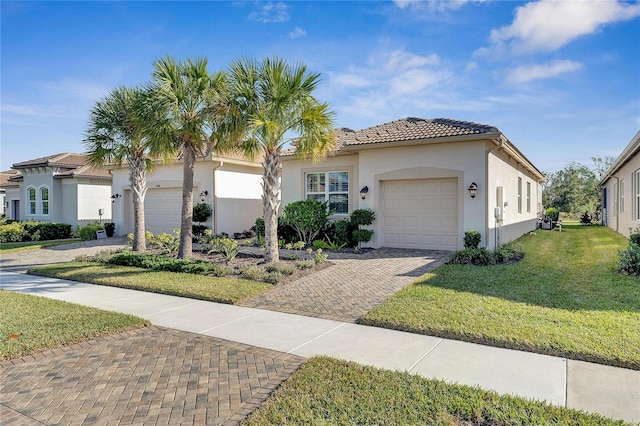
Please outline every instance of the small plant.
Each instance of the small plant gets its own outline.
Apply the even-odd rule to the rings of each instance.
[[[303,260],[300,260],[296,261],[296,267],[301,270],[306,269],[310,269],[315,267],[315,260],[313,259],[307,259]]]
[[[254,265],[251,265],[240,270],[240,274],[242,278],[254,281],[264,281],[267,274],[264,268],[259,267]]]
[[[324,262],[327,260],[328,256],[328,255],[323,253],[322,249],[318,248],[314,257],[315,263],[319,264]]]
[[[465,231],[463,239],[464,247],[467,249],[477,249],[481,241],[481,235],[478,231],[472,230],[470,231]]]
[[[271,284],[274,285],[278,284],[283,278],[284,277],[282,273],[278,271],[272,271],[267,273],[263,280],[263,281]]]
[[[84,241],[92,240],[97,238],[96,231],[105,229],[102,224],[96,223],[89,224],[85,226],[78,227],[77,232],[79,238]]]
[[[193,206],[193,213],[192,220],[199,223],[206,222],[211,216],[213,211],[211,206],[206,203],[199,203]]]
[[[323,248],[327,249],[328,247],[327,243],[323,240],[314,240],[312,244],[315,249],[323,249]]]
[[[260,236],[264,238],[265,234],[265,225],[264,220],[262,217],[258,217],[260,218],[257,218],[254,225],[252,229],[256,235],[260,237]]]
[[[286,263],[273,263],[266,266],[265,265],[265,270],[268,272],[272,272],[276,271],[280,273],[284,276],[288,276],[292,275],[295,271],[295,267]]]
[[[177,253],[179,247],[180,239],[180,229],[174,229],[173,235],[166,233],[162,233],[155,235],[148,231],[147,238],[148,244],[152,247],[160,249],[165,253],[169,254],[173,254]]]
[[[628,275],[635,276],[640,276],[640,245],[633,242],[630,242],[629,246],[624,250],[618,252],[619,257],[618,264],[621,272]]]
[[[107,237],[113,237],[115,233],[116,224],[112,222],[106,222],[104,225],[104,227]]]
[[[219,252],[223,254],[228,263],[229,262],[234,259],[239,253],[241,248],[236,240],[224,237],[220,237],[218,238],[214,238],[208,245],[210,248],[208,253]]]

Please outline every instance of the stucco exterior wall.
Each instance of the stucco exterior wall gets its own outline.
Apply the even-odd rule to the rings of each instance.
[[[24,179],[20,187],[21,189],[21,210],[20,214],[21,220],[32,220],[46,222],[56,221],[56,211],[57,203],[61,196],[58,186],[54,186],[54,181],[53,177],[50,173],[41,172],[37,173],[31,173],[25,174]],[[43,214],[42,205],[40,194],[41,189],[45,187],[49,189],[49,214]],[[29,188],[35,188],[36,192],[36,210],[35,214],[31,214],[28,194]]]
[[[103,222],[110,222],[112,218],[112,205],[110,197],[111,195],[111,185],[99,185],[86,182],[77,184],[77,193],[78,205],[77,220],[100,220]],[[103,210],[103,214],[100,218],[99,210]]]
[[[625,164],[621,167],[607,180],[603,186],[603,192],[606,192],[606,200],[603,200],[603,206],[607,205],[603,212],[603,218],[606,225],[615,231],[628,237],[633,230],[640,226],[638,207],[636,196],[638,183],[634,181],[635,174],[640,172],[640,154],[636,154]]]
[[[230,234],[248,229],[254,224],[256,218],[262,215],[261,192],[261,168],[249,165],[237,164],[232,161],[196,161],[194,172],[193,204],[201,202],[200,194],[206,191],[203,201],[213,207],[213,216],[204,224],[216,233],[225,232]],[[132,193],[129,183],[129,172],[127,168],[113,169],[112,192],[122,196],[114,201],[112,205],[113,222],[116,223],[116,235],[124,235],[133,231],[133,210]],[[157,166],[154,172],[147,176],[148,193],[157,189],[169,190],[181,199],[183,168],[181,161],[171,164]],[[180,214],[171,209],[173,223],[180,224]],[[167,229],[162,231],[171,233],[173,229]]]
[[[527,232],[534,231],[537,226],[537,221],[541,208],[541,186],[533,174],[528,172],[524,166],[501,150],[487,146],[491,149],[487,159],[488,163],[487,196],[488,237],[487,246],[493,248],[518,238]],[[496,219],[496,207],[501,208],[502,219]],[[518,177],[522,181],[521,197],[518,196]],[[502,206],[498,200],[499,188],[502,188]],[[527,203],[527,183],[530,184],[531,193]],[[518,208],[519,197],[521,201],[521,212]]]
[[[24,213],[21,200],[20,187],[6,187],[5,190],[5,201],[7,206],[7,210],[5,212],[7,218],[15,220],[22,220],[24,217]],[[17,202],[19,206],[18,211],[13,210]]]

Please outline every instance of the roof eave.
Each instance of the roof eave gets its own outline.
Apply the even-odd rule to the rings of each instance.
[[[603,175],[599,183],[599,187],[603,187],[607,180],[609,179],[634,156],[640,152],[640,131],[638,131],[629,143],[618,157],[610,167]]]

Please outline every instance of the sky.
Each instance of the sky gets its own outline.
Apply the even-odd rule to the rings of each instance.
[[[407,117],[447,118],[496,126],[537,168],[545,172],[558,171],[573,161],[589,165],[591,157],[618,156],[640,128],[640,2],[608,0],[549,0],[527,1],[455,0],[399,1],[235,1],[135,1],[16,2],[0,1],[0,170],[7,170],[15,163],[63,152],[82,152],[91,107],[117,86],[140,86],[150,81],[154,61],[168,55],[180,60],[206,56],[210,72],[227,69],[233,61],[244,56],[259,59],[276,55],[292,63],[302,62],[323,77],[315,96],[332,107],[337,127],[360,129]]]

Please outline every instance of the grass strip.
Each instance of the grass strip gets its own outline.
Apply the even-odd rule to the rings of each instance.
[[[69,239],[67,240],[45,241],[38,241],[14,243],[4,243],[0,244],[0,251],[3,254],[18,252],[27,250],[38,249],[62,245],[72,243],[79,242],[79,239]]]
[[[245,421],[245,425],[298,424],[327,425],[404,425],[415,424],[448,425],[625,425],[623,421],[616,421],[597,415],[511,396],[502,396],[497,393],[461,385],[454,385],[405,373],[383,370],[325,357],[317,357],[311,359],[298,370],[256,411]]]
[[[640,279],[617,273],[617,251],[629,244],[625,238],[605,227],[595,226],[563,225],[562,232],[540,231],[519,239],[526,251],[523,261],[508,265],[477,267],[466,265],[444,265],[427,274],[366,314],[360,322],[364,324],[564,357],[635,369],[640,369],[640,302]]]
[[[129,315],[111,312],[47,298],[17,293],[5,290],[0,290],[0,303],[2,307],[2,312],[0,316],[0,360],[16,358],[47,349],[73,344],[102,335],[148,325],[149,321]]]
[[[271,289],[272,285],[264,283],[242,279],[222,277],[214,277],[192,274],[147,270],[141,268],[99,264],[88,262],[71,262],[69,263],[49,265],[29,270],[28,273],[44,276],[65,279],[82,282],[160,293],[222,303],[233,304],[243,299],[255,296]]]

